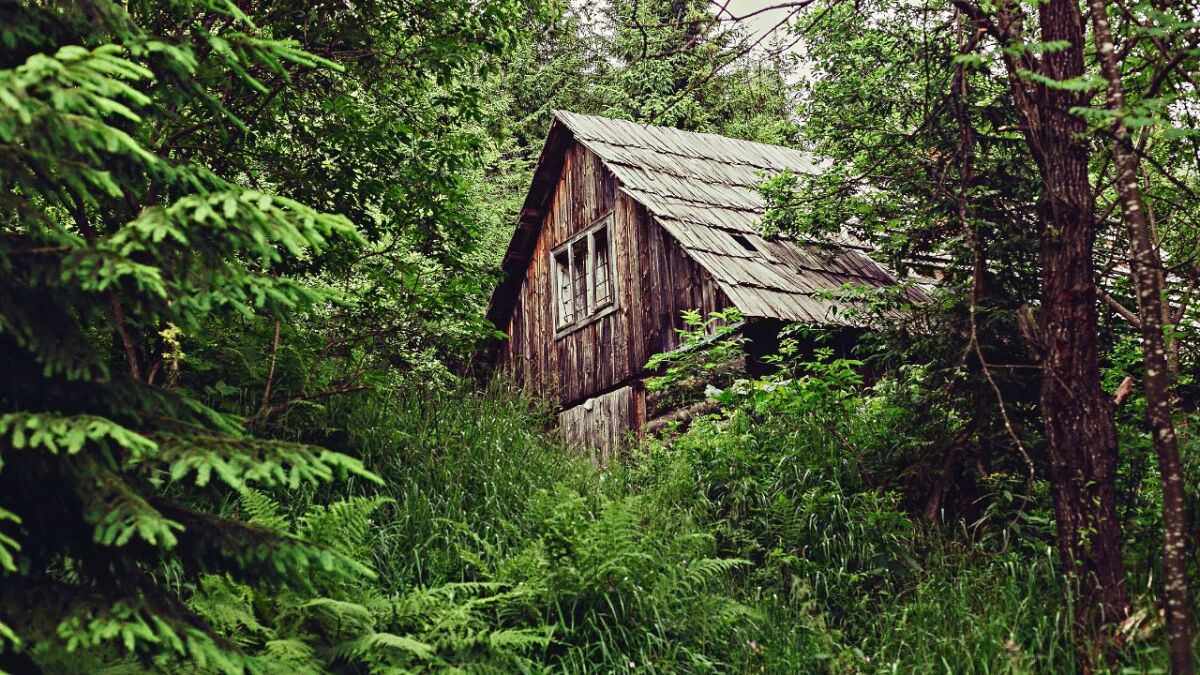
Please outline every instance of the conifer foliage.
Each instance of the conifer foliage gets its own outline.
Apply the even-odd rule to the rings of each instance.
[[[179,583],[206,573],[303,589],[322,577],[349,578],[372,573],[345,553],[309,544],[299,537],[198,510],[202,494],[244,493],[251,487],[298,486],[352,474],[373,478],[356,459],[301,444],[252,440],[238,418],[213,409],[176,381],[183,343],[213,316],[283,319],[330,296],[277,272],[312,258],[333,245],[354,246],[360,237],[347,219],[320,211],[158,151],[170,124],[191,114],[209,125],[245,126],[227,105],[231,97],[263,90],[253,71],[287,78],[292,70],[333,66],[260,29],[230,1],[115,3],[99,1],[2,4],[0,11],[0,368],[0,656],[0,667],[23,669],[31,655],[95,652],[158,661],[181,658],[207,671],[241,671],[244,665],[237,649],[180,601]],[[174,17],[179,30],[167,39],[142,28],[131,18],[136,13]],[[161,495],[192,494],[186,505]]]

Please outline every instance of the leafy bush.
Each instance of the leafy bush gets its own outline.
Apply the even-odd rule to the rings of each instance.
[[[729,405],[721,415],[695,423],[683,436],[644,450],[633,478],[662,499],[715,526],[724,551],[756,561],[757,568],[749,581],[799,603],[817,599],[824,611],[842,614],[867,612],[866,599],[912,574],[912,523],[901,509],[897,493],[874,491],[867,442],[877,442],[887,428],[878,426],[870,414],[870,402],[838,384],[857,379],[848,361],[815,366],[812,374],[797,379],[742,381],[715,396]]]
[[[685,433],[644,444],[624,478],[631,489],[665,509],[687,512],[698,525],[715,529],[719,553],[749,559],[753,564],[735,571],[739,596],[758,603],[774,628],[759,637],[766,667],[783,672],[947,669],[951,671],[1026,672],[1074,668],[1068,617],[1061,615],[1062,594],[1051,544],[1053,534],[1044,485],[1030,496],[1024,479],[991,473],[980,519],[936,524],[913,519],[905,472],[963,424],[948,407],[930,401],[921,386],[922,369],[910,368],[866,386],[858,373],[859,362],[835,358],[829,349],[817,349],[812,360],[800,360],[800,351],[785,341],[776,374],[758,379],[744,379],[707,391],[721,411],[692,423]]]
[[[661,413],[704,398],[707,387],[724,386],[734,380],[744,367],[746,338],[740,334],[744,317],[735,307],[726,310],[713,312],[706,318],[694,309],[682,312],[683,328],[678,330],[682,347],[672,351],[652,355],[646,366],[647,371],[660,373],[646,380],[646,390],[657,402],[657,409],[651,413]]]

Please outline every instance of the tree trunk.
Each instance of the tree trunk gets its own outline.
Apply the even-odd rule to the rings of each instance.
[[[1065,573],[1076,579],[1079,585],[1076,620],[1085,633],[1124,618],[1128,611],[1115,492],[1117,441],[1111,403],[1101,388],[1097,342],[1096,292],[1092,274],[1094,228],[1086,146],[1072,137],[1080,125],[1062,119],[1064,134],[1046,134],[1048,154],[1043,172],[1045,190],[1040,207],[1044,230],[1042,235],[1041,336],[1044,347],[1040,405],[1049,452],[1051,479],[1058,530],[1058,546]]]
[[[1183,474],[1172,416],[1167,348],[1164,331],[1166,313],[1162,262],[1152,240],[1150,226],[1137,177],[1138,161],[1130,143],[1130,134],[1123,117],[1125,105],[1122,77],[1108,20],[1106,0],[1089,0],[1102,74],[1107,82],[1107,106],[1115,113],[1113,153],[1117,190],[1130,241],[1131,263],[1138,301],[1144,363],[1148,421],[1159,462],[1163,494],[1163,584],[1172,672],[1178,675],[1190,675],[1195,672],[1191,642],[1192,628],[1191,596],[1187,579],[1186,543],[1187,525]]]
[[[1048,449],[1059,553],[1065,574],[1078,585],[1075,607],[1076,632],[1084,667],[1090,657],[1089,638],[1103,633],[1103,627],[1126,618],[1129,609],[1115,496],[1117,441],[1111,402],[1101,389],[1097,339],[1097,291],[1093,275],[1093,249],[1096,229],[1093,197],[1088,172],[1090,155],[1084,121],[1069,111],[1084,102],[1078,93],[1033,82],[1022,71],[1031,70],[1053,80],[1068,80],[1084,75],[1084,23],[1076,0],[1048,0],[1037,5],[1040,42],[1063,41],[1067,48],[1047,51],[1040,61],[1026,50],[1006,50],[1004,57],[1015,106],[1022,121],[1022,130],[1044,183],[1038,209],[1041,228],[1040,262],[1042,267],[1040,336],[1042,371],[1040,406]],[[995,17],[984,12],[980,5],[968,0],[952,0],[1004,47],[1025,46],[1023,4],[997,0]],[[1100,648],[1110,653],[1108,642],[1102,641]]]
[[[1042,197],[1038,207],[1041,230],[1040,260],[1042,268],[1040,333],[1037,337],[1042,365],[1040,404],[1048,451],[1057,529],[1057,543],[1064,571],[1078,586],[1075,607],[1076,634],[1084,668],[1089,657],[1088,638],[1102,633],[1105,626],[1126,618],[1129,608],[1115,495],[1117,440],[1112,414],[1113,405],[1101,388],[1097,340],[1097,291],[1093,275],[1093,250],[1096,231],[1094,204],[1088,169],[1090,156],[1084,120],[1070,113],[1072,107],[1086,104],[1080,93],[1044,85],[1026,76],[1028,70],[1055,81],[1069,80],[1083,75],[1085,33],[1082,13],[1076,0],[1048,0],[1037,4],[1040,43],[1060,41],[1068,47],[1047,51],[1040,60],[1030,52],[1022,31],[1027,24],[1022,3],[1004,0],[988,3],[997,13],[989,15],[976,0],[951,0],[1003,47],[1017,47],[1002,52],[1015,106],[1022,123],[1022,131],[1042,177]],[[1102,641],[1101,649],[1111,654],[1110,645]]]
[[[1038,87],[1033,132],[1039,147],[1034,148],[1045,187],[1039,209],[1042,226],[1041,336],[1045,347],[1040,403],[1050,458],[1050,471],[1058,531],[1058,546],[1065,573],[1079,584],[1075,618],[1081,638],[1096,635],[1105,626],[1126,618],[1129,609],[1115,496],[1117,441],[1111,402],[1101,388],[1097,340],[1097,296],[1093,273],[1093,250],[1096,228],[1093,199],[1088,170],[1090,156],[1084,121],[1068,111],[1080,102],[1076,93],[1051,87]],[[1079,5],[1073,0],[1050,0],[1038,7],[1042,41],[1065,41],[1070,47],[1045,54],[1041,74],[1056,80],[1068,80],[1084,74],[1084,27]]]

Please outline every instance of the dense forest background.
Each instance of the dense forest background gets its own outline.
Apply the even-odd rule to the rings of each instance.
[[[1200,11],[1192,2],[781,2],[769,16],[706,0],[406,0],[350,2],[271,0],[0,0],[0,670],[23,672],[925,672],[1189,671],[1200,512],[1194,292],[1200,152]],[[695,316],[689,338],[711,346],[664,362],[656,387],[670,393],[699,378],[719,411],[633,445],[619,464],[600,469],[552,435],[553,411],[475,358],[497,331],[482,316],[553,110],[559,108],[803,148],[830,158],[821,176],[764,176],[765,234],[814,238],[849,228],[898,273],[941,277],[932,301],[895,320],[893,296],[847,289],[873,326],[851,359],[834,357],[818,327],[794,327],[768,377],[737,380],[718,364],[743,348],[738,336]]]

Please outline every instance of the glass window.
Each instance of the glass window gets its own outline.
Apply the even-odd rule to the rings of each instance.
[[[596,231],[592,236],[592,244],[594,259],[594,304],[596,308],[602,307],[611,302],[611,292],[609,258],[609,244],[607,226]]]
[[[554,303],[556,307],[556,328],[560,332],[584,325],[601,312],[615,304],[616,290],[612,267],[612,239],[610,235],[611,214],[602,219],[555,250],[552,254]]]
[[[554,255],[556,303],[558,310],[558,327],[569,325],[573,321],[570,267],[570,260],[565,250]]]
[[[580,317],[585,317],[589,314],[588,291],[588,253],[586,238],[578,240],[570,245],[572,272],[572,285],[574,304]]]

